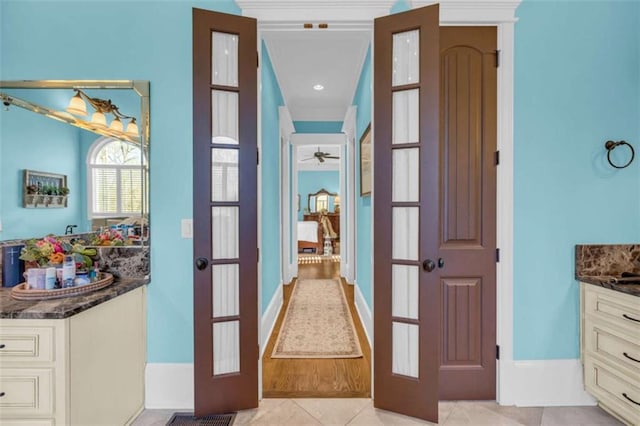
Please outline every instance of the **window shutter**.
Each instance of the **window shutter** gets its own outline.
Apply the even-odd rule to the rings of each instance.
[[[93,212],[97,214],[112,214],[118,212],[117,199],[117,174],[115,169],[111,168],[94,168],[92,172],[93,176]]]

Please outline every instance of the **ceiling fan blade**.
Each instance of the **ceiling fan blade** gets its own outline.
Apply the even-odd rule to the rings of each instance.
[[[319,162],[323,163],[325,161],[323,157],[321,156],[318,157]]]
[[[329,155],[325,156],[323,157],[325,158],[334,159],[338,159],[341,157],[336,156],[332,156]]]
[[[301,161],[307,161],[315,159],[317,157],[311,157],[309,158],[299,160]]]

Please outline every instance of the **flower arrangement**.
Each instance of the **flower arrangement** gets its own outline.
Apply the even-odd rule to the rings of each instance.
[[[78,243],[73,244],[70,242],[52,235],[48,235],[41,239],[32,239],[27,241],[21,251],[20,259],[29,262],[36,262],[38,266],[57,265],[63,262],[65,255],[73,255],[77,266],[83,268],[90,268],[93,264],[93,258],[97,253],[96,249],[92,248],[87,248]]]
[[[129,240],[123,237],[121,232],[117,230],[113,229],[107,229],[97,235],[91,242],[92,245],[99,246],[122,246],[127,245],[132,243]]]

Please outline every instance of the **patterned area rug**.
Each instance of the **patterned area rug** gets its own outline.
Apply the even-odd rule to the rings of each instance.
[[[271,358],[354,358],[361,357],[362,353],[345,295],[341,283],[335,279],[303,279],[296,282]]]
[[[298,254],[298,264],[312,264],[326,262],[340,262],[340,255],[332,255],[326,256],[311,254],[312,255]]]

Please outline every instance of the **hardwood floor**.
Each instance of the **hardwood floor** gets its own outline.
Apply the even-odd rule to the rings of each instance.
[[[354,300],[354,288],[341,279],[363,353],[363,357],[348,359],[274,359],[270,357],[284,317],[295,282],[295,278],[292,283],[284,287],[284,304],[269,340],[263,360],[263,398],[304,398],[308,397],[345,398],[369,398],[371,394],[371,352],[361,323],[355,309]],[[324,262],[317,264],[299,265],[299,279],[340,278],[339,271],[339,262]]]

